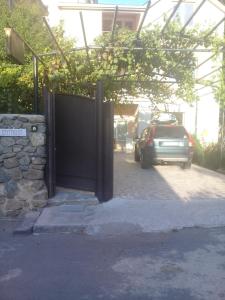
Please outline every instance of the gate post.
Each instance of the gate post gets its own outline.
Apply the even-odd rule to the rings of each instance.
[[[103,86],[103,82],[98,80],[97,84],[96,97],[96,149],[97,156],[96,159],[96,191],[95,193],[99,201],[102,202],[103,200],[103,99],[104,95]]]
[[[107,102],[103,103],[104,96],[103,83],[104,82],[100,81],[97,83],[96,102],[96,124],[97,122],[96,131],[96,150],[97,155],[96,160],[96,195],[101,203],[110,200],[113,196],[113,132],[113,103]]]
[[[56,186],[55,177],[55,98],[54,94],[50,93],[45,86],[43,91],[45,106],[45,112],[47,127],[47,155],[46,178],[48,190],[48,196],[49,198],[54,196],[55,194],[55,184]]]
[[[103,114],[104,112],[103,119],[103,201],[107,201],[113,198],[113,151],[114,145],[113,141],[114,133],[114,125],[113,121],[114,109],[113,102],[105,102],[107,103],[103,103]]]

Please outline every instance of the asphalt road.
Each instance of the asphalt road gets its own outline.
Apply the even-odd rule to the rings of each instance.
[[[97,299],[140,300],[225,300],[225,228],[209,229],[202,229],[196,228],[166,233],[131,234],[104,238],[73,234],[49,234],[20,236],[12,234],[12,229],[16,226],[16,222],[0,221],[0,300],[93,300]]]
[[[180,228],[204,222],[204,226],[211,226],[225,223],[225,187],[224,182],[225,176],[196,166],[189,170],[183,170],[176,166],[157,166],[148,170],[141,170],[139,165],[134,162],[131,155],[115,155],[115,199],[93,209],[87,216],[91,232],[87,234],[64,234],[56,233],[36,235],[13,235],[13,229],[17,227],[17,221],[0,220],[0,300],[96,300],[100,299],[141,300],[225,300],[225,227],[211,228],[188,228],[180,230],[168,230],[172,228]],[[165,232],[153,233],[154,230],[164,230]]]

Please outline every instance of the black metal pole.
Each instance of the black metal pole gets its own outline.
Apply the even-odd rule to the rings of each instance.
[[[39,97],[38,92],[39,79],[38,76],[38,60],[36,56],[33,56],[33,70],[34,86],[34,94],[33,111],[34,113],[38,113],[39,112],[38,97]]]
[[[208,87],[209,87],[209,85],[206,85],[202,86],[202,87],[195,90],[195,92],[197,92]],[[214,85],[212,84],[220,82],[220,80],[218,80],[211,82],[211,83],[210,87],[214,87]]]
[[[45,17],[43,17],[43,20],[49,32],[52,39],[60,53],[62,57],[66,63],[68,67],[69,70],[71,70],[70,62],[69,61],[65,55],[65,54],[58,42],[56,38]]]
[[[167,20],[161,32],[163,34],[168,26],[173,17],[180,6],[183,0],[179,0],[175,7],[174,8],[171,14]]]
[[[203,5],[206,1],[207,0],[202,0],[202,1],[190,17],[184,25],[180,32],[180,34],[184,33],[184,32],[186,28],[192,20],[194,17],[198,12]]]
[[[46,66],[44,62],[39,56],[40,55],[36,53],[26,40],[24,40],[20,34],[12,27],[10,27],[18,36],[23,42],[24,44],[30,51],[33,55],[34,56],[44,65],[42,66]]]
[[[114,16],[112,26],[111,41],[112,44],[114,41],[114,37],[116,25],[116,23],[118,12],[118,7],[117,5],[115,9]]]
[[[225,17],[223,17],[210,31],[202,38],[204,39],[208,38],[225,20]],[[198,42],[193,49],[196,49],[199,45],[200,42]]]
[[[96,134],[97,142],[96,140],[97,148],[96,146],[97,154],[96,165],[97,163],[96,170],[96,195],[99,201],[102,202],[103,200],[103,115],[102,117],[103,111],[103,84],[102,80],[97,82],[96,101]]]
[[[140,33],[144,23],[146,17],[149,9],[150,9],[151,5],[151,0],[149,0],[146,6],[146,8],[141,21],[138,28],[136,35],[136,39],[138,39],[140,35]]]
[[[222,66],[218,68],[213,70],[213,71],[210,72],[200,78],[196,79],[196,81],[199,81],[205,78],[206,77],[207,77],[212,74],[220,70],[221,68],[222,70]]]
[[[85,47],[87,57],[89,65],[90,65],[89,49],[88,46],[87,41],[85,28],[84,23],[82,11],[80,11],[80,16],[81,24],[83,35]]]

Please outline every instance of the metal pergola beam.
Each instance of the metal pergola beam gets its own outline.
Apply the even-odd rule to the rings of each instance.
[[[222,23],[223,22],[225,21],[225,17],[223,18],[203,37],[205,38],[209,37]],[[207,62],[212,58],[218,54],[216,53],[213,54],[207,59],[197,66],[196,66],[195,70]],[[196,52],[197,47],[199,46],[199,42],[197,42],[196,46],[193,47],[192,52]],[[224,47],[220,49],[221,53],[223,51]],[[180,63],[177,63],[174,68],[176,68],[179,64]],[[203,1],[202,2],[199,6],[204,4]]]
[[[210,31],[202,38],[204,39],[208,38],[225,20],[225,17],[223,17]],[[192,49],[196,49],[198,47],[199,43],[197,43],[195,47]]]
[[[146,6],[146,8],[141,21],[138,28],[136,35],[136,39],[138,39],[140,35],[141,30],[143,25],[148,12],[151,6],[151,0],[149,0]]]
[[[201,77],[197,79],[196,78],[196,82],[197,82],[205,78],[214,73],[218,71],[222,68],[222,66],[212,71]]]
[[[38,96],[39,81],[38,72],[38,68],[39,62],[42,63],[43,66],[46,67],[46,65],[42,59],[41,59],[39,54],[37,54],[29,44],[28,42],[24,40],[21,36],[15,29],[11,27],[13,30],[23,42],[27,49],[32,53],[33,57],[33,85],[34,91],[33,108],[33,112],[35,113],[39,113]]]
[[[118,10],[119,10],[117,5],[115,9],[114,16],[112,26],[111,41],[112,44],[114,41],[114,36],[116,27],[116,23],[118,14]]]
[[[43,20],[51,36],[51,37],[59,51],[61,55],[65,61],[67,65],[69,70],[70,70],[70,64],[64,53],[64,52],[60,46],[50,27],[46,19],[46,17],[43,17]]]
[[[152,21],[151,22],[152,25],[154,23],[163,17],[165,15],[170,12],[173,8],[173,7],[167,10],[167,11],[163,13],[158,17]]]
[[[110,12],[114,12],[115,10],[115,5],[110,5],[92,4],[86,4],[76,3],[74,4],[68,5],[64,4],[57,6],[60,8],[58,9],[77,11],[91,11]],[[134,13],[142,13],[145,11],[145,7],[143,6],[131,6],[131,7],[124,5],[119,5],[119,11],[127,13],[127,12]],[[153,4],[153,5],[157,4],[157,2]],[[157,0],[160,1],[162,0]]]
[[[194,17],[198,12],[205,2],[207,0],[202,0],[202,1],[198,6],[194,12],[187,21],[184,25],[180,32],[180,34],[184,33],[184,32],[186,28],[192,20]]]
[[[83,35],[85,45],[85,49],[87,57],[89,64],[90,66],[90,61],[89,50],[87,42],[86,33],[84,24],[82,11],[79,12],[81,24]]]
[[[213,54],[201,63],[197,65],[195,69],[196,69],[203,65],[209,61],[214,57],[218,54],[217,53],[213,53]]]
[[[137,51],[156,51],[175,52],[186,52],[207,53],[211,53],[215,50],[214,49],[198,48],[200,49],[186,48],[155,48],[147,47],[149,48],[139,47],[135,47],[131,49]],[[89,44],[88,49],[97,50],[112,50],[116,48],[112,46],[102,47],[104,46],[96,46],[90,45]],[[55,55],[59,55],[62,53],[55,51],[51,51],[51,52],[39,54],[40,57],[47,56]],[[74,48],[70,50],[63,52],[66,53],[70,53],[78,51],[86,50],[86,47],[77,47],[79,48]],[[128,47],[120,47],[121,50],[130,50],[130,48]],[[222,52],[223,51],[223,47],[219,50]]]
[[[205,38],[209,37],[225,20],[225,17],[223,17],[209,32],[210,33],[208,33],[203,37]]]
[[[137,80],[139,81],[135,80],[124,80],[120,79],[118,80],[119,79],[112,81],[114,82],[129,83],[137,83],[135,84],[144,83],[159,83],[159,84],[163,83],[167,84],[172,82],[174,81],[167,81],[165,80],[161,82],[162,81],[154,80]]]
[[[39,54],[36,53],[26,40],[24,40],[20,34],[12,27],[9,27],[13,29],[13,30],[23,42],[26,47],[27,47],[34,57],[36,57],[38,61],[39,61],[44,65],[42,66],[46,66],[46,65],[42,59],[41,59]]]
[[[90,5],[76,5],[70,8],[65,6],[64,9],[82,10],[107,11],[114,12],[114,16],[112,26],[112,31],[111,38],[112,44],[114,39],[115,30],[118,11],[123,12],[128,11],[132,13],[143,12],[143,16],[136,33],[136,38],[138,39],[146,17],[149,10],[151,8],[160,2],[161,0],[156,1],[155,3],[151,5],[151,0],[149,0],[146,7],[141,7],[139,11],[136,7],[127,8],[123,6],[104,6],[104,5],[100,8],[96,5],[88,6]],[[115,47],[104,47],[96,46],[92,45],[88,46],[86,36],[83,19],[82,12],[80,12],[81,21],[83,34],[84,38],[85,47],[81,47],[72,49],[68,51],[63,52],[57,47],[59,51],[55,51],[48,53],[38,55],[41,56],[56,55],[60,54],[63,56],[66,61],[65,53],[70,53],[76,51],[81,51],[85,50],[90,63],[89,49],[98,50],[113,50]],[[213,49],[197,49],[199,42],[196,43],[198,44],[191,49],[177,48],[150,48],[136,47],[131,50],[137,51],[156,51],[179,52],[185,52],[208,53],[213,52]],[[184,33],[185,29],[195,16],[204,4],[206,0],[202,0],[198,6],[181,29],[180,34]],[[179,7],[184,0],[179,0],[176,5],[176,6],[172,8],[173,10],[166,22],[161,32],[164,33]],[[209,36],[225,21],[225,16],[203,37],[206,38]],[[158,74],[163,78],[156,82],[162,83],[171,83],[170,87],[174,84],[179,83],[179,81],[173,82],[175,81],[164,80],[167,76],[162,74]],[[196,68],[197,69],[216,55],[214,52],[210,57],[203,62],[199,64]],[[196,80],[196,82],[210,75],[220,69],[221,67],[217,69]],[[126,50],[130,50],[130,47],[123,47],[120,49]],[[54,38],[54,42],[58,45],[57,41]],[[221,48],[220,51],[222,52],[225,48]],[[49,29],[48,23],[46,24],[48,28]],[[51,31],[48,32],[52,33]]]
[[[208,87],[209,88],[214,86],[204,85],[206,86],[204,86],[200,88],[195,90],[195,92],[197,92]],[[212,84],[220,82],[220,80],[216,80],[216,81],[210,83]]]
[[[177,4],[175,6],[171,14],[167,20],[161,32],[161,34],[163,34],[168,26],[170,22],[174,16],[180,6],[183,1],[184,0],[179,0]]]
[[[213,93],[212,91],[209,92],[198,96],[203,97],[209,95]]]

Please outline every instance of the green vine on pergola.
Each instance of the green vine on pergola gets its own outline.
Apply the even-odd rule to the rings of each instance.
[[[41,13],[32,1],[18,2],[11,13],[8,9],[4,0],[0,0],[0,9],[5,11],[0,22],[1,33],[0,38],[0,95],[0,111],[19,113],[32,111],[33,83],[33,67],[30,54],[26,52],[26,65],[17,65],[7,58],[3,50],[4,39],[3,28],[9,23],[27,40],[37,53],[43,52],[42,59],[45,63],[45,70],[42,64],[39,64],[39,96],[44,82],[44,74],[48,74],[47,86],[56,92],[81,94],[94,97],[95,88],[91,85],[100,80],[104,80],[105,100],[119,102],[124,101],[132,96],[136,97],[142,95],[149,98],[153,103],[166,103],[178,98],[188,102],[195,101],[197,96],[195,84],[196,80],[194,73],[197,64],[195,52],[191,51],[197,44],[200,49],[212,49],[212,53],[218,54],[212,59],[221,59],[220,52],[224,44],[223,39],[216,36],[215,32],[209,34],[212,28],[202,30],[197,27],[190,29],[186,28],[180,35],[182,27],[178,20],[168,24],[165,30],[158,26],[151,26],[149,30],[143,28],[138,37],[136,32],[115,28],[112,40],[112,33],[104,34],[96,39],[94,47],[70,50],[76,45],[73,40],[64,37],[63,24],[52,30],[59,44],[63,50],[69,63],[69,67],[58,51],[53,51],[55,48],[47,29],[40,20]],[[216,96],[221,99],[224,83],[223,78],[218,85],[220,89],[213,85]],[[197,83],[205,85],[211,85],[212,81],[205,78]],[[51,56],[45,55],[50,51],[56,52]],[[30,7],[31,3],[33,8],[31,15]],[[174,50],[172,49],[183,49],[184,51]],[[34,17],[36,22],[32,23]],[[218,60],[215,64],[221,62]],[[163,50],[170,49],[170,51]]]
[[[151,100],[157,103],[165,102],[175,96],[189,103],[196,100],[196,96],[195,87],[196,79],[194,75],[197,62],[195,52],[191,51],[197,43],[199,48],[203,49],[212,49],[212,51],[219,54],[221,48],[224,44],[224,40],[214,34],[206,36],[210,29],[201,30],[197,27],[185,31],[185,34],[179,34],[182,27],[179,22],[171,22],[166,31],[162,35],[160,26],[151,27],[151,29],[142,31],[137,43],[136,37],[136,33],[128,30],[116,29],[113,44],[111,40],[111,33],[104,34],[96,39],[95,43],[96,47],[90,48],[87,56],[85,49],[68,54],[71,69],[69,71],[66,65],[61,61],[57,70],[51,71],[49,68],[49,78],[56,88],[58,92],[71,92],[88,94],[90,91],[84,88],[84,84],[88,82],[94,83],[102,79],[104,80],[105,94],[106,99],[117,102],[123,101],[127,97],[132,96],[145,95]],[[167,49],[181,49],[181,51],[170,51]]]

